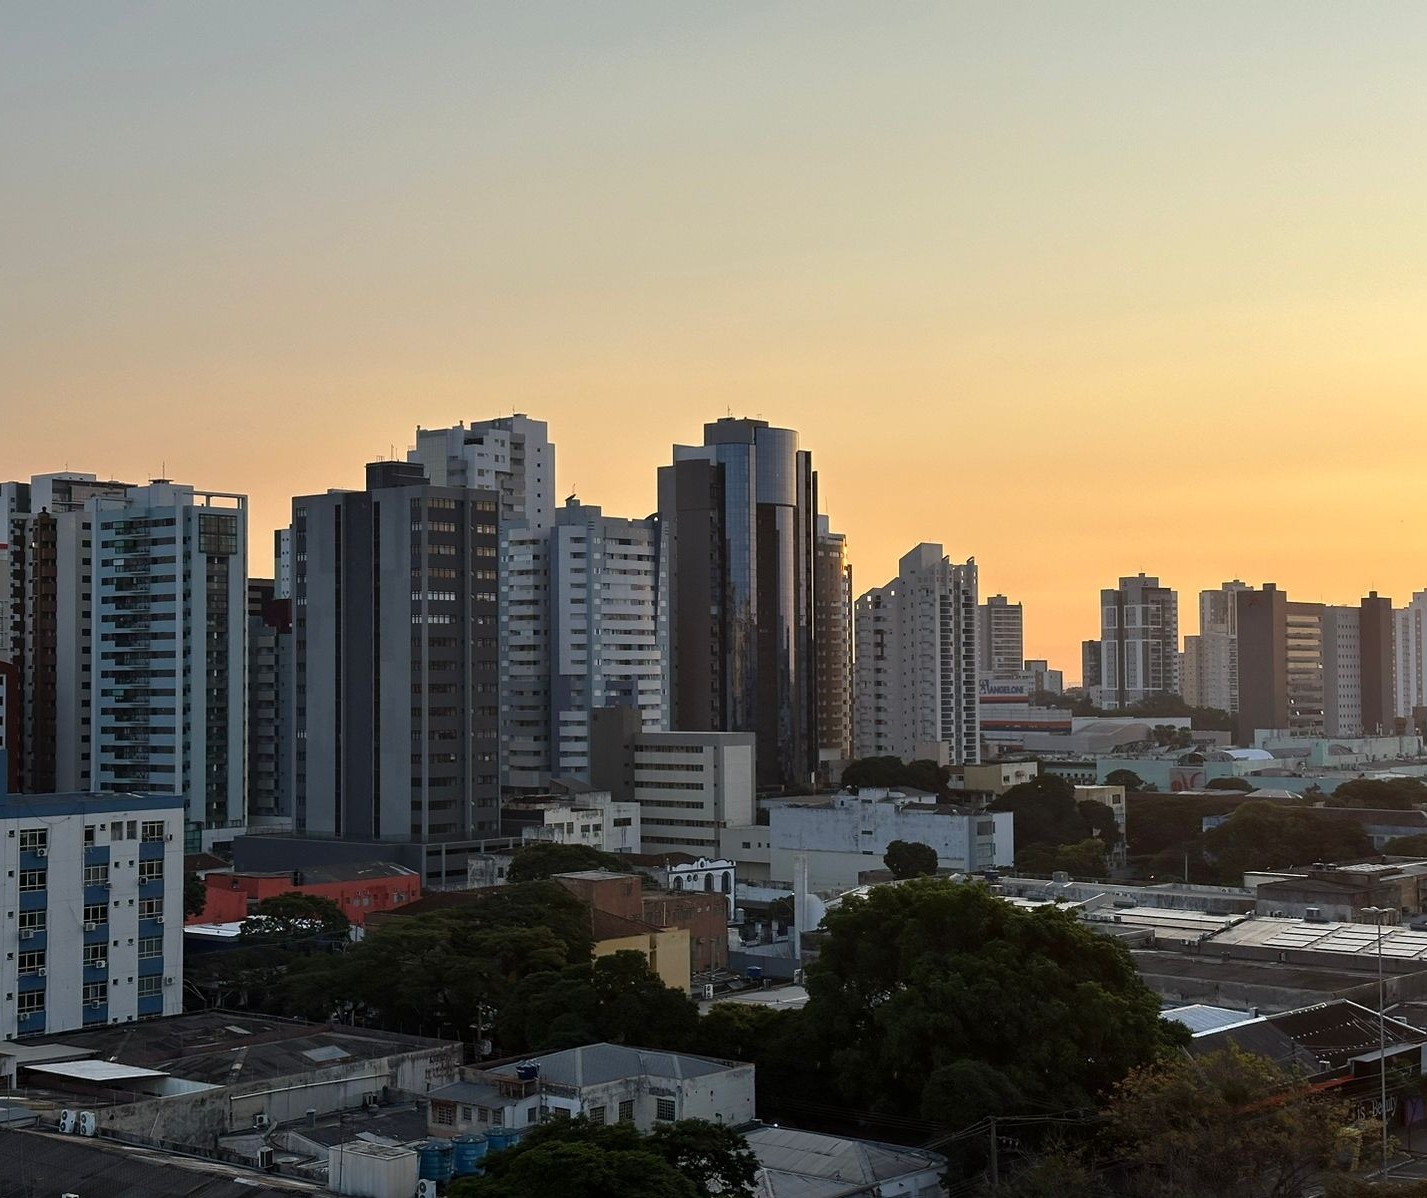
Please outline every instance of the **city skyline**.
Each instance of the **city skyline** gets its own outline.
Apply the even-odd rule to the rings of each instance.
[[[1409,131],[1427,126],[1418,68],[1427,10],[1267,4],[1071,9],[887,11],[835,5],[702,10],[628,5],[598,13],[559,4],[406,11],[313,4],[294,11],[10,7],[0,17],[2,200],[13,215],[7,314],[0,326],[0,478],[71,468],[136,481],[162,475],[250,495],[251,543],[260,552],[296,495],[360,486],[365,462],[405,455],[412,431],[523,411],[548,422],[560,451],[558,491],[634,519],[656,510],[655,469],[706,422],[731,413],[799,430],[821,474],[820,507],[846,537],[856,594],[888,583],[902,554],[926,541],[978,562],[983,590],[1024,604],[1026,651],[1077,677],[1080,642],[1098,631],[1097,592],[1142,570],[1188,598],[1234,577],[1345,605],[1375,590],[1402,607],[1421,589],[1427,535],[1411,519],[1427,370],[1419,344],[1427,245],[1420,213],[1427,177]]]

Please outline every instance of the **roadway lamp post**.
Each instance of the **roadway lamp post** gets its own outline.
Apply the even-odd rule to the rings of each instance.
[[[1385,1005],[1382,944],[1384,918],[1394,909],[1373,906],[1362,909],[1361,914],[1372,916],[1377,927],[1376,947],[1378,970],[1380,1097],[1382,1122],[1381,1145],[1382,1162],[1380,1175],[1385,1178],[1388,1170],[1388,1120],[1385,1045]]]

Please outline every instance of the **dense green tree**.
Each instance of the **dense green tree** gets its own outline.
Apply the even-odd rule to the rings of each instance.
[[[1128,769],[1121,768],[1109,772],[1104,779],[1104,785],[1124,787],[1127,792],[1137,792],[1144,789],[1144,781],[1136,773]]]
[[[956,1127],[970,1110],[955,1098],[972,1062],[979,1100],[1011,1110],[1026,1100],[1051,1109],[1085,1108],[1135,1066],[1146,1063],[1183,1035],[1160,1020],[1158,998],[1140,981],[1125,947],[1081,925],[1071,914],[1050,907],[1026,912],[993,896],[981,885],[922,878],[845,901],[825,918],[821,956],[808,970],[809,1003],[802,1014],[844,1102],[860,1109]]]
[[[1120,842],[1122,835],[1114,810],[1107,804],[1096,800],[1083,800],[1077,803],[1077,808],[1086,829],[1087,835],[1097,838],[1106,845],[1112,847]]]
[[[1241,793],[1249,793],[1257,788],[1255,783],[1240,777],[1223,777],[1207,780],[1204,789],[1209,790],[1235,791]]]
[[[1327,799],[1329,805],[1334,806],[1392,810],[1407,810],[1427,802],[1427,784],[1416,778],[1404,777],[1388,779],[1360,778],[1341,783]]]
[[[1317,861],[1345,860],[1370,855],[1373,848],[1371,839],[1358,823],[1346,817],[1332,816],[1310,808],[1293,807],[1262,801],[1250,801],[1238,806],[1224,822],[1203,835],[1204,848],[1214,862],[1219,879],[1227,884],[1239,884],[1245,871],[1307,865]]]
[[[1419,834],[1410,836],[1397,838],[1386,843],[1382,849],[1382,854],[1390,856],[1410,856],[1414,857],[1427,856],[1427,834]]]
[[[316,937],[347,938],[351,924],[336,902],[326,897],[294,891],[270,897],[259,902],[254,912],[243,923],[239,936],[245,940],[267,940],[286,942]]]
[[[661,1125],[650,1134],[641,1134],[631,1123],[593,1124],[584,1119],[553,1121],[532,1129],[512,1148],[487,1158],[485,1178],[454,1180],[448,1192],[450,1198],[513,1198],[536,1194],[553,1194],[592,1198],[630,1194],[640,1198],[752,1198],[757,1184],[757,1161],[743,1138],[728,1127],[694,1119]]]
[[[889,843],[884,856],[884,864],[896,880],[935,874],[939,865],[936,851],[925,843],[894,840]]]
[[[1074,844],[1060,846],[1057,851],[1055,869],[1069,873],[1073,878],[1100,879],[1108,877],[1108,870],[1105,841],[1094,837],[1089,837]]]
[[[586,845],[536,841],[522,846],[513,855],[507,875],[508,883],[530,882],[549,878],[554,874],[592,870],[605,870],[618,873],[630,872],[629,864],[615,854],[605,852]]]
[[[1008,811],[1014,814],[1015,842],[1019,849],[1037,844],[1056,845],[1078,842],[1088,834],[1076,803],[1074,784],[1056,775],[1043,774],[1030,781],[1010,788],[990,804],[989,810],[996,812]]]
[[[186,919],[202,915],[206,906],[207,889],[205,880],[195,872],[190,872],[185,876],[184,893],[184,912]]]
[[[1153,1198],[1298,1198],[1334,1162],[1337,1137],[1346,1120],[1342,1106],[1263,1058],[1235,1049],[1201,1058],[1175,1057],[1136,1071],[1121,1083],[1107,1109],[1107,1141],[1130,1169],[1128,1192]]]
[[[624,950],[586,964],[572,965],[555,972],[532,973],[515,986],[510,1001],[502,1006],[497,1024],[502,1049],[509,1052],[550,1051],[601,1041],[675,1050],[683,1049],[695,1040],[698,1024],[698,1009],[684,992],[665,986],[640,953]]]
[[[859,759],[849,763],[842,773],[841,780],[843,786],[882,788],[906,787],[940,795],[946,794],[949,777],[949,769],[931,760],[921,759],[906,763],[896,756],[880,756]]]

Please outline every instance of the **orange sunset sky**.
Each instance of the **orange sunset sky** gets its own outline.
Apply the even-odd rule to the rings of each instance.
[[[1195,594],[1226,579],[1275,580],[1295,597],[1351,603],[1372,587],[1401,603],[1427,585],[1421,468],[1427,418],[1427,4],[1213,2],[903,4],[659,3],[0,4],[0,479],[71,467],[134,480],[156,475],[250,494],[255,573],[293,494],[360,484],[363,461],[405,450],[414,429],[520,411],[550,421],[561,490],[626,516],[653,510],[656,467],[727,411],[799,429],[820,473],[824,508],[849,539],[858,592],[888,580],[901,553],[923,539],[980,562],[982,595],[1003,592],[1026,605],[1027,651],[1079,678],[1079,640],[1098,633],[1098,589],[1142,569],[1181,591],[1181,632],[1196,631]]]

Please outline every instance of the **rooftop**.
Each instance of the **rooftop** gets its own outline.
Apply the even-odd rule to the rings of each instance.
[[[1284,950],[1303,949],[1362,958],[1364,967],[1376,959],[1380,933],[1382,954],[1388,960],[1427,960],[1427,933],[1398,926],[1379,927],[1371,923],[1314,922],[1298,919],[1259,917],[1235,925],[1216,936],[1215,943],[1226,945],[1252,945]]]
[[[165,1018],[64,1033],[25,1041],[27,1046],[62,1045],[71,1050],[82,1050],[98,1061],[160,1071],[185,1080],[215,1084],[230,1084],[239,1065],[243,1082],[288,1076],[327,1066],[438,1047],[443,1041],[365,1028],[316,1024],[238,1012],[204,1011]]]
[[[533,1057],[540,1066],[540,1075],[543,1080],[569,1086],[598,1085],[625,1078],[646,1075],[668,1078],[688,1079],[721,1073],[744,1066],[740,1063],[693,1055],[662,1052],[608,1043],[596,1044]],[[516,1077],[517,1060],[488,1067],[487,1072]]]
[[[760,1198],[835,1198],[840,1195],[872,1192],[862,1187],[877,1186],[929,1170],[940,1171],[945,1168],[945,1158],[926,1150],[851,1139],[788,1128],[761,1126],[746,1130],[743,1135],[761,1164],[758,1192]]]

